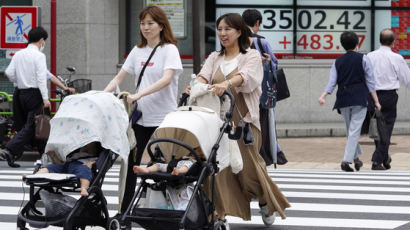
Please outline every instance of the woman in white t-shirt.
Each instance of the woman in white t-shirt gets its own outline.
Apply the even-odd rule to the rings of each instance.
[[[166,114],[176,110],[177,104],[178,79],[182,71],[182,65],[179,53],[176,46],[177,41],[172,32],[169,22],[165,13],[162,9],[156,6],[147,6],[139,13],[140,27],[140,35],[141,43],[132,49],[120,71],[107,86],[104,91],[111,92],[115,90],[118,85],[120,85],[128,74],[136,75],[135,84],[136,87],[142,69],[154,48],[159,45],[145,69],[137,93],[130,95],[127,99],[128,102],[138,101],[138,108],[143,114],[140,120],[133,126],[137,142],[137,150],[136,157],[130,155],[128,162],[128,168],[125,192],[123,201],[121,205],[121,210],[125,211],[131,201],[136,185],[136,178],[133,169],[133,165],[140,165],[142,154],[151,136],[156,128],[160,125]]]

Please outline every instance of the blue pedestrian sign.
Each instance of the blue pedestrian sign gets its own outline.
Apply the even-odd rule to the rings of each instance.
[[[1,7],[0,10],[1,14],[0,19],[1,27],[1,31],[0,48],[5,49],[19,49],[25,48],[28,41],[28,32],[39,25],[39,7]]]

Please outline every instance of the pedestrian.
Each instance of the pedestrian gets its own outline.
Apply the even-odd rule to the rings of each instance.
[[[268,166],[274,163],[273,155],[277,154],[276,155],[277,159],[277,164],[282,165],[286,164],[288,162],[277,140],[276,135],[276,130],[275,113],[276,107],[270,108],[265,108],[260,105],[259,107],[260,116],[260,120],[262,139],[262,145],[260,151],[261,155],[265,161],[266,165]],[[260,51],[264,55],[261,55],[262,63],[264,63],[266,58],[271,64],[273,72],[277,69],[278,61],[274,54],[270,45],[268,41],[262,36],[258,35],[259,29],[262,22],[262,15],[258,10],[254,9],[248,9],[243,12],[242,17],[244,21],[247,25],[251,31],[252,37],[251,43],[251,47],[256,49]],[[277,81],[274,83],[277,84]]]
[[[347,53],[336,59],[331,68],[330,72],[329,81],[324,91],[318,100],[320,105],[324,105],[326,96],[332,93],[337,85],[338,87],[335,104],[333,109],[337,109],[339,113],[343,116],[346,125],[347,141],[345,149],[344,158],[341,164],[341,170],[348,172],[355,171],[348,165],[354,162],[355,169],[359,171],[363,164],[358,157],[363,153],[358,142],[362,125],[366,115],[368,102],[368,97],[369,91],[377,109],[381,109],[375,90],[375,85],[372,66],[370,61],[367,56],[357,52],[358,48],[358,37],[355,32],[345,31],[340,35],[340,42]]]
[[[13,126],[16,130],[17,132],[21,130],[24,125],[24,118],[20,118],[24,113],[21,108],[20,105],[18,98],[19,92],[17,85],[17,83],[14,83],[15,88],[13,94],[13,99],[14,99],[12,104],[13,108]],[[75,93],[75,89],[70,87],[65,86],[61,81],[48,70],[47,71],[47,80],[49,80],[55,84],[55,85],[64,90],[70,92],[70,94],[74,94]]]
[[[5,72],[10,81],[16,83],[18,91],[18,97],[14,98],[17,102],[21,109],[21,113],[17,116],[20,120],[16,123],[24,124],[18,133],[6,144],[6,148],[0,152],[0,160],[7,160],[9,167],[20,167],[15,162],[23,153],[25,145],[32,142],[34,138],[35,125],[34,124],[34,116],[42,107],[46,108],[50,107],[47,85],[47,75],[46,56],[41,52],[44,48],[46,39],[48,38],[48,34],[41,26],[31,29],[28,35],[28,46],[24,49],[16,52]],[[36,140],[39,153],[44,153],[45,141]]]
[[[250,203],[252,199],[258,199],[264,225],[272,225],[275,218],[273,214],[277,211],[285,219],[284,209],[290,206],[287,200],[269,176],[263,159],[259,154],[261,143],[259,116],[259,100],[261,93],[261,83],[263,72],[260,56],[258,50],[250,49],[249,30],[240,15],[235,13],[229,13],[219,17],[216,22],[217,34],[221,44],[221,50],[210,54],[197,77],[198,82],[210,84],[210,88],[216,95],[220,96],[227,90],[231,92],[235,99],[235,107],[232,120],[234,124],[239,124],[240,121],[249,123],[254,139],[253,143],[245,144],[243,138],[237,141],[243,161],[243,169],[237,174],[233,174],[231,167],[227,167],[218,173],[215,178],[215,204],[217,218],[226,223],[225,215],[237,216],[245,220],[251,220]],[[210,182],[205,185],[206,194],[210,197],[212,193]]]
[[[138,105],[138,110],[142,111],[142,117],[138,120],[137,124],[133,124],[137,145],[136,155],[128,157],[128,165],[126,183],[124,198],[121,205],[121,211],[124,212],[129,205],[135,192],[136,182],[136,176],[133,171],[133,166],[140,165],[142,156],[145,148],[152,134],[168,113],[176,110],[177,104],[178,79],[183,70],[179,53],[176,46],[177,41],[172,32],[171,27],[166,14],[159,6],[147,6],[139,13],[140,27],[140,36],[141,42],[132,49],[120,71],[107,86],[104,91],[111,92],[115,90],[123,81],[128,74],[136,75],[135,84],[136,88],[140,80],[140,85],[135,93],[127,97],[128,104],[137,101]],[[142,76],[140,74],[145,64],[146,68]],[[148,63],[147,61],[152,53],[152,57]]]
[[[372,170],[381,170],[390,169],[391,158],[388,153],[389,150],[390,140],[397,114],[397,109],[398,95],[396,91],[400,88],[400,80],[410,91],[410,71],[408,65],[402,56],[393,52],[392,51],[396,37],[394,32],[390,29],[385,29],[380,32],[380,48],[368,54],[370,60],[374,69],[375,85],[376,92],[382,107],[381,111],[384,122],[384,128],[379,130],[385,133],[380,135],[387,139],[383,141],[375,140],[375,144],[376,148],[372,157]],[[381,121],[377,119],[379,123]]]

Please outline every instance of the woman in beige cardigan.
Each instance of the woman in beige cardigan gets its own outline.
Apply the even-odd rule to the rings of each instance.
[[[259,98],[261,94],[261,83],[263,75],[263,69],[258,51],[250,48],[250,32],[239,14],[229,13],[218,18],[217,23],[218,36],[222,47],[220,51],[211,53],[197,77],[198,81],[209,84],[214,93],[219,96],[227,89],[234,95],[237,107],[234,111],[233,118],[234,124],[238,124],[243,116],[243,121],[250,123],[254,139],[253,144],[246,145],[241,138],[238,142],[243,161],[243,170],[237,174],[233,174],[230,167],[224,169],[216,176],[215,189],[216,213],[218,218],[224,220],[226,215],[236,216],[246,220],[251,220],[250,203],[252,199],[258,199],[263,221],[267,225],[273,224],[275,218],[273,214],[276,210],[282,218],[286,218],[284,209],[291,206],[276,185],[268,175],[264,161],[259,154],[261,143],[261,137],[259,119]],[[210,195],[210,182],[206,189]],[[189,92],[189,86],[186,91]]]

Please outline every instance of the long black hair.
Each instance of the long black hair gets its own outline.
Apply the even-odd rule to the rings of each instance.
[[[241,34],[238,39],[238,45],[241,53],[245,54],[246,53],[246,49],[250,47],[250,42],[249,37],[251,36],[250,31],[249,29],[240,15],[236,13],[228,13],[219,17],[216,22],[216,26],[218,29],[219,24],[223,19],[228,26],[240,31]],[[221,47],[220,54],[221,56],[225,54],[225,48],[222,44]]]

